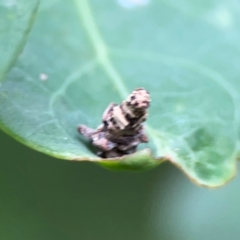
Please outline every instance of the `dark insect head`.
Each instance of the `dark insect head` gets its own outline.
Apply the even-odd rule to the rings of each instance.
[[[127,99],[127,106],[134,108],[132,109],[141,110],[139,111],[147,109],[150,105],[150,96],[148,91],[143,88],[139,88],[137,89],[136,89],[131,93]]]
[[[134,100],[136,98],[133,94],[131,97],[131,100]]]
[[[104,127],[107,127],[108,126],[108,122],[105,120],[103,121]]]

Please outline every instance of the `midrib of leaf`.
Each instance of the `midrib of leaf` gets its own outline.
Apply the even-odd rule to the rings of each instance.
[[[125,98],[128,94],[127,88],[125,86],[121,77],[116,70],[113,65],[109,57],[109,55],[107,47],[100,34],[98,30],[91,11],[89,4],[87,0],[75,0],[77,6],[78,12],[81,18],[83,24],[91,42],[96,52],[97,58],[99,62],[102,66],[103,68],[106,72],[110,79],[116,87],[117,90],[122,98]]]
[[[26,44],[30,31],[32,28],[37,12],[40,2],[40,0],[36,0],[36,4],[29,18],[28,25],[27,25],[25,30],[22,35],[22,37],[15,49],[13,54],[5,68],[0,75],[0,82],[2,82],[6,77],[6,76],[8,73],[12,68],[17,60],[18,60],[19,56],[21,53]]]

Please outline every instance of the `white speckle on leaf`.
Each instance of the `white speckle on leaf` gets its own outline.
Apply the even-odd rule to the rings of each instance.
[[[42,81],[44,81],[48,80],[48,75],[44,74],[46,73],[42,73],[39,75],[39,79]]]
[[[140,6],[144,6],[148,4],[150,0],[118,0],[118,3],[122,6],[126,8],[130,8],[128,9]]]
[[[207,14],[207,21],[211,23],[217,27],[222,29],[226,29],[230,27],[234,24],[234,20],[232,12],[224,6],[219,6]]]

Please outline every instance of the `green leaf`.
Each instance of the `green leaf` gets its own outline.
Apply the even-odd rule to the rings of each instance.
[[[0,81],[4,79],[5,75],[13,66],[15,62],[22,50],[26,42],[28,33],[31,28],[33,21],[34,16],[38,6],[38,0],[28,1],[29,0],[13,1],[1,0],[0,3],[0,44],[1,42],[0,50],[1,54],[0,55]]]
[[[62,1],[58,0],[43,0],[34,25],[23,52],[18,56],[23,44],[27,38],[27,33],[36,9],[37,1],[13,1],[14,7],[9,6],[7,1],[0,5],[4,19],[0,20],[5,22],[8,17],[8,10],[12,13],[7,25],[3,29],[0,45],[9,49],[1,60],[4,64],[1,69],[0,104],[0,123],[2,129],[23,143],[35,149],[59,158],[73,160],[87,160],[97,162],[112,169],[147,169],[158,165],[164,160],[168,160],[180,168],[195,182],[202,185],[212,187],[220,186],[233,177],[236,171],[236,160],[240,153],[240,118],[239,69],[240,29],[239,4],[237,0],[222,1],[206,0],[201,1],[185,0],[140,1],[126,0],[105,1],[89,0]],[[150,140],[149,144],[142,145],[136,154],[118,159],[101,159],[97,158],[90,144],[80,137],[75,129],[78,124],[84,124],[94,128],[100,124],[102,112],[110,102],[120,102],[136,87],[143,87],[150,91],[152,100],[147,126],[147,130]]]

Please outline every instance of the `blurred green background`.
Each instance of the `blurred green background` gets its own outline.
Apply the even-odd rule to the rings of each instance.
[[[29,149],[13,140],[0,131],[0,149],[1,153],[0,170],[0,240],[73,240],[77,239],[92,240],[121,240],[125,239],[134,240],[198,240],[202,239],[219,240],[240,240],[240,191],[239,184],[240,180],[239,175],[227,185],[219,189],[211,190],[198,187],[191,183],[179,170],[167,163],[153,170],[141,173],[131,172],[114,172],[108,171],[94,164],[64,161],[60,161]]]

